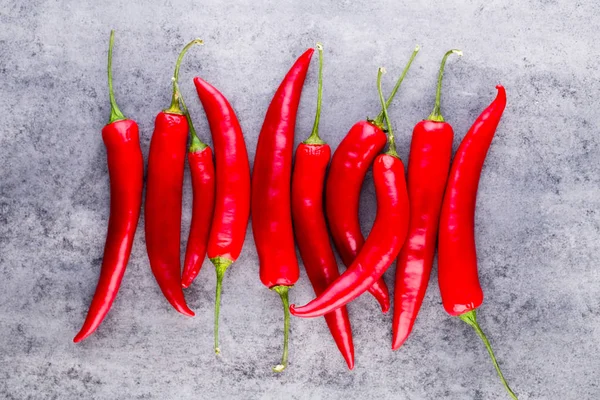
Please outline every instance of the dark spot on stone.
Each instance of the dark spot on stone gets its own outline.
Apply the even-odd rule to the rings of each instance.
[[[66,374],[68,378],[73,379],[77,379],[79,376],[75,368],[71,367],[67,372]]]

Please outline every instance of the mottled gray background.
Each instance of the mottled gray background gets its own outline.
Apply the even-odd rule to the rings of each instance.
[[[600,276],[597,259],[600,252],[600,186],[598,94],[600,89],[598,23],[600,4],[596,0],[460,1],[415,2],[377,1],[264,2],[246,1],[225,5],[220,1],[99,1],[1,0],[0,5],[0,167],[0,397],[10,399],[186,399],[190,398],[297,399],[507,399],[483,346],[467,325],[443,313],[435,273],[412,337],[400,351],[391,352],[390,315],[382,315],[371,296],[363,296],[349,306],[356,349],[356,370],[348,371],[322,320],[293,320],[289,370],[278,376],[269,370],[281,357],[282,313],[278,296],[260,285],[258,263],[250,229],[241,259],[227,272],[222,309],[222,358],[215,358],[212,348],[214,268],[207,263],[186,297],[198,316],[191,320],[176,313],[163,298],[150,271],[145,250],[142,215],[129,266],[113,309],[97,333],[79,345],[70,342],[83,320],[97,281],[109,208],[108,177],[100,131],[109,115],[105,68],[109,29],[117,29],[114,68],[117,101],[125,114],[139,122],[145,158],[156,113],[169,104],[171,73],[178,51],[194,37],[204,38],[207,45],[189,52],[182,68],[182,86],[202,138],[209,138],[206,122],[190,78],[201,75],[228,96],[240,119],[252,160],[265,111],[277,85],[298,54],[321,40],[326,50],[322,136],[335,147],[352,124],[379,111],[375,81],[376,67],[386,65],[388,91],[416,43],[423,47],[391,112],[402,157],[407,158],[412,126],[431,112],[437,69],[442,55],[448,48],[462,48],[465,57],[450,59],[444,84],[443,113],[456,130],[455,147],[476,117],[495,96],[494,84],[504,83],[509,103],[485,165],[479,192],[476,226],[482,285],[487,296],[479,315],[509,381],[521,399],[600,399]],[[303,140],[311,128],[316,96],[316,62],[307,79],[297,125],[297,141]],[[364,188],[361,216],[366,233],[377,210],[370,176]],[[304,303],[314,295],[304,273],[291,295],[293,302]],[[186,175],[183,230],[186,237],[191,205],[190,181]],[[384,276],[393,289],[393,267]]]

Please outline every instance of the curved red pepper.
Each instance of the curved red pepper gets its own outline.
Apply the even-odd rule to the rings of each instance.
[[[477,190],[481,172],[485,158],[506,104],[506,94],[503,86],[497,85],[498,95],[490,105],[477,119],[462,141],[455,156],[450,173],[442,208],[439,232],[439,265],[438,277],[444,308],[451,316],[457,316],[476,309],[482,304],[483,296],[478,277],[474,230],[474,220]]]
[[[170,108],[159,113],[155,121],[155,129],[152,136],[149,153],[145,210],[145,223],[146,245],[152,271],[165,297],[176,310],[187,316],[194,316],[194,312],[187,306],[183,293],[181,283],[180,238],[182,203],[182,193],[186,148],[189,125],[179,105],[179,93],[177,86],[179,67],[184,54],[192,45],[202,43],[199,39],[187,44],[180,54],[176,65],[173,83],[173,94]]]
[[[378,204],[376,218],[371,231],[357,257],[350,267],[322,293],[306,305],[301,307],[290,306],[291,313],[296,316],[308,318],[322,316],[350,302],[366,291],[375,281],[381,277],[397,256],[405,239],[408,227],[409,205],[404,174],[404,166],[396,152],[394,139],[384,99],[381,90],[381,75],[384,69],[380,68],[378,75],[378,86],[382,105],[386,118],[389,135],[389,151],[376,158],[373,167],[373,174]]]
[[[139,139],[138,126],[135,121],[125,118],[116,104],[112,84],[112,54],[114,42],[114,31],[111,31],[108,56],[108,72],[109,94],[111,109],[110,122],[102,129],[102,137],[106,147],[110,186],[110,214],[107,234],[99,280],[83,326],[73,340],[77,343],[85,339],[97,329],[109,311],[118,292],[130,255],[139,217],[142,199],[143,177],[143,159]]]
[[[408,235],[399,257],[396,270],[396,277],[393,320],[392,327],[392,349],[396,350],[406,341],[411,332],[421,306],[428,284],[434,257],[440,211],[451,160],[453,133],[452,127],[445,122],[440,112],[441,86],[445,63],[451,53],[462,54],[459,50],[450,50],[443,57],[439,72],[436,99],[434,109],[428,119],[421,121],[414,127],[408,167],[408,189],[411,212]]]
[[[206,255],[214,208],[215,196],[215,172],[213,158],[213,153],[210,147],[193,138],[187,156],[190,169],[193,196],[192,215],[189,234],[186,249],[182,281],[182,288],[189,287],[200,271],[204,259]]]
[[[206,255],[215,201],[215,170],[212,151],[208,145],[200,140],[196,132],[184,99],[180,95],[180,100],[188,122],[191,140],[187,156],[190,169],[193,195],[192,216],[186,249],[183,274],[182,275],[182,287],[187,289],[199,273]]]
[[[323,209],[323,190],[326,171],[331,155],[331,147],[321,139],[318,132],[321,108],[322,94],[322,45],[316,44],[319,51],[319,76],[317,110],[313,130],[309,138],[298,146],[295,155],[295,163],[292,176],[292,213],[295,236],[306,271],[316,295],[320,294],[336,279],[340,276],[335,257],[330,242]],[[351,327],[346,307],[341,307],[324,317],[337,346],[350,369],[354,368],[354,350]]]
[[[440,220],[439,234],[438,279],[444,308],[450,315],[458,317],[473,328],[484,343],[499,376],[506,390],[513,399],[518,399],[508,385],[499,367],[489,342],[478,324],[475,310],[483,303],[483,293],[479,283],[474,230],[474,220],[478,185],[485,158],[506,105],[506,94],[503,86],[497,85],[498,95],[476,120],[461,142],[453,161],[443,202]]]
[[[335,150],[331,163],[326,184],[326,210],[329,227],[335,246],[344,264],[348,267],[353,263],[364,244],[365,240],[361,230],[359,218],[359,207],[360,193],[366,174],[374,159],[383,149],[387,140],[386,135],[381,128],[383,121],[383,112],[373,121],[360,121],[353,126]],[[384,313],[388,312],[390,305],[390,297],[388,288],[384,280],[380,277],[368,290],[377,299]],[[388,99],[386,105],[390,104],[394,97],[419,50],[417,46]]]
[[[217,180],[215,208],[208,245],[208,256],[216,268],[217,280],[216,285],[214,335],[216,353],[220,353],[218,334],[221,289],[223,277],[226,270],[240,255],[244,243],[250,212],[250,170],[247,150],[240,125],[233,109],[225,97],[214,87],[197,76],[194,81],[199,97],[205,110],[210,127],[216,156]]]
[[[295,249],[291,217],[290,186],[296,115],[305,78],[314,49],[308,49],[294,64],[280,85],[267,111],[259,137],[256,152],[252,178],[252,197],[251,202],[253,233],[260,263],[260,279],[264,285],[280,294],[284,307],[284,350],[281,364],[272,369],[276,372],[282,372],[287,365],[287,351],[289,330],[288,289],[298,281],[299,271]]]
[[[337,250],[344,264],[349,267],[356,258],[365,241],[360,225],[359,216],[359,204],[361,188],[366,174],[374,159],[383,149],[387,139],[382,129],[374,123],[369,121],[358,121],[350,130],[335,150],[330,167],[326,185],[326,208],[330,231]],[[390,295],[385,281],[380,277],[368,290],[377,300],[381,306],[382,312],[387,313],[390,306]]]

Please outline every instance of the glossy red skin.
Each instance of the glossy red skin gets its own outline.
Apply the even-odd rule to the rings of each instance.
[[[180,236],[182,205],[182,191],[188,132],[188,124],[184,115],[161,112],[157,116],[155,122],[155,128],[151,141],[149,155],[145,207],[145,223],[146,245],[152,271],[165,297],[174,308],[181,313],[188,316],[194,316],[194,312],[187,306],[183,293],[181,282]]]
[[[474,220],[477,192],[481,171],[490,145],[506,104],[506,94],[503,86],[497,85],[498,93],[496,99],[479,116],[461,142],[453,161],[442,206],[439,231],[438,260],[438,279],[444,308],[451,316],[458,316],[475,309],[483,303],[483,294],[478,278],[477,261],[474,231]]]
[[[84,323],[80,331],[74,338],[74,342],[80,342],[93,333],[99,326],[109,311],[118,292],[130,255],[140,213],[142,199],[143,177],[143,158],[140,146],[138,127],[135,121],[126,119],[107,124],[102,131],[102,136],[107,152],[107,158],[110,183],[110,214],[102,264],[98,283]]]
[[[186,249],[183,274],[182,275],[182,288],[188,288],[200,271],[206,255],[215,201],[215,171],[212,151],[209,146],[204,149],[192,152],[188,152],[187,156],[190,169],[193,194],[192,216]]]
[[[366,174],[376,156],[382,151],[387,141],[385,133],[376,125],[367,121],[360,121],[353,126],[334,152],[326,184],[326,208],[330,231],[337,250],[345,265],[349,267],[353,262],[364,244],[365,240],[361,230],[359,219],[359,205],[361,188]],[[388,288],[384,280],[380,278],[369,288],[369,292],[377,299],[384,313],[388,312],[390,305],[390,297]]]
[[[314,49],[309,49],[298,58],[280,85],[266,113],[265,120],[258,139],[252,178],[252,194],[251,205],[253,233],[260,263],[260,278],[262,283],[269,288],[276,286],[292,286],[299,278],[299,269],[295,249],[291,216],[290,189],[294,135],[297,111],[304,82]]]
[[[373,166],[373,174],[378,205],[376,219],[364,245],[352,265],[322,293],[306,305],[301,307],[290,306],[290,312],[295,316],[309,318],[322,316],[345,305],[365,292],[378,279],[382,276],[398,255],[406,237],[409,219],[409,204],[403,164],[399,158],[385,154],[381,154],[375,160]]]
[[[250,212],[250,169],[248,155],[241,127],[234,111],[227,99],[214,87],[197,76],[194,80],[198,95],[205,110],[211,131],[216,161],[216,195],[215,206],[208,246],[208,257],[211,259],[219,257],[234,261],[239,257],[244,243]]]
[[[314,289],[316,295],[320,295],[331,283],[340,276],[336,260],[330,242],[323,209],[323,191],[326,172],[331,155],[331,150],[328,144],[300,144],[296,151],[294,168],[292,178],[292,212],[295,236],[308,277]],[[350,321],[346,307],[341,307],[324,317],[338,348],[350,369],[354,368],[354,349]]]
[[[428,284],[432,267],[436,244],[440,212],[451,160],[453,133],[452,127],[448,123],[424,120],[417,123],[413,131],[408,168],[408,191],[410,207],[410,219],[407,237],[398,259],[396,274],[393,321],[392,326],[392,347],[395,351],[405,342],[411,332],[421,306]]]

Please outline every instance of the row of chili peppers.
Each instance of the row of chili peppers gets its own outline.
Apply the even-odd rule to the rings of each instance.
[[[290,313],[299,317],[324,317],[333,337],[350,370],[354,365],[354,348],[346,304],[368,290],[378,300],[384,313],[390,309],[390,294],[381,276],[397,258],[392,347],[395,351],[408,339],[425,295],[437,245],[440,289],[445,310],[473,327],[484,342],[504,386],[512,398],[517,398],[504,379],[487,338],[477,323],[475,310],[482,304],[483,296],[478,277],[474,235],[474,217],[477,187],[484,160],[506,104],[505,89],[499,85],[497,98],[484,110],[463,139],[451,164],[453,131],[441,114],[440,103],[443,72],[449,55],[463,53],[452,49],[444,55],[439,72],[433,113],[414,127],[406,183],[404,166],[397,153],[394,136],[387,109],[399,89],[418,52],[417,45],[388,99],[384,99],[381,84],[384,68],[378,70],[377,84],[382,110],[376,118],[355,123],[331,157],[331,149],[319,136],[323,72],[323,47],[318,43],[319,63],[317,110],[311,135],[297,148],[292,172],[292,161],[296,115],[304,82],[314,50],[309,48],[293,65],[276,92],[269,107],[258,140],[251,187],[248,155],[239,123],[230,103],[216,88],[197,76],[194,84],[207,116],[215,152],[197,136],[178,84],[179,69],[185,53],[202,40],[196,39],[185,46],[178,57],[173,78],[172,105],[157,115],[149,152],[145,209],[146,244],[151,269],[166,299],[182,314],[193,317],[194,312],[187,306],[182,289],[188,287],[198,274],[206,254],[215,267],[217,276],[215,303],[214,350],[219,353],[218,325],[221,289],[225,271],[240,255],[251,211],[253,232],[260,263],[260,278],[264,285],[280,294],[284,310],[284,346],[282,360],[273,370],[281,373],[287,366]],[[137,123],[124,117],[116,104],[112,84],[112,54],[115,34],[111,32],[108,56],[108,76],[111,111],[109,124],[101,131],[107,152],[111,191],[111,210],[100,278],[85,323],[73,341],[80,342],[95,331],[106,316],[116,296],[130,254],[142,203],[143,165]],[[179,255],[183,179],[188,131],[192,134],[187,156],[193,187],[193,210],[182,275]],[[375,222],[366,240],[361,233],[358,214],[360,192],[367,170],[372,166],[378,207]],[[303,307],[289,306],[288,291],[299,279],[296,243],[317,297]],[[340,275],[329,238],[329,232],[347,270]]]

